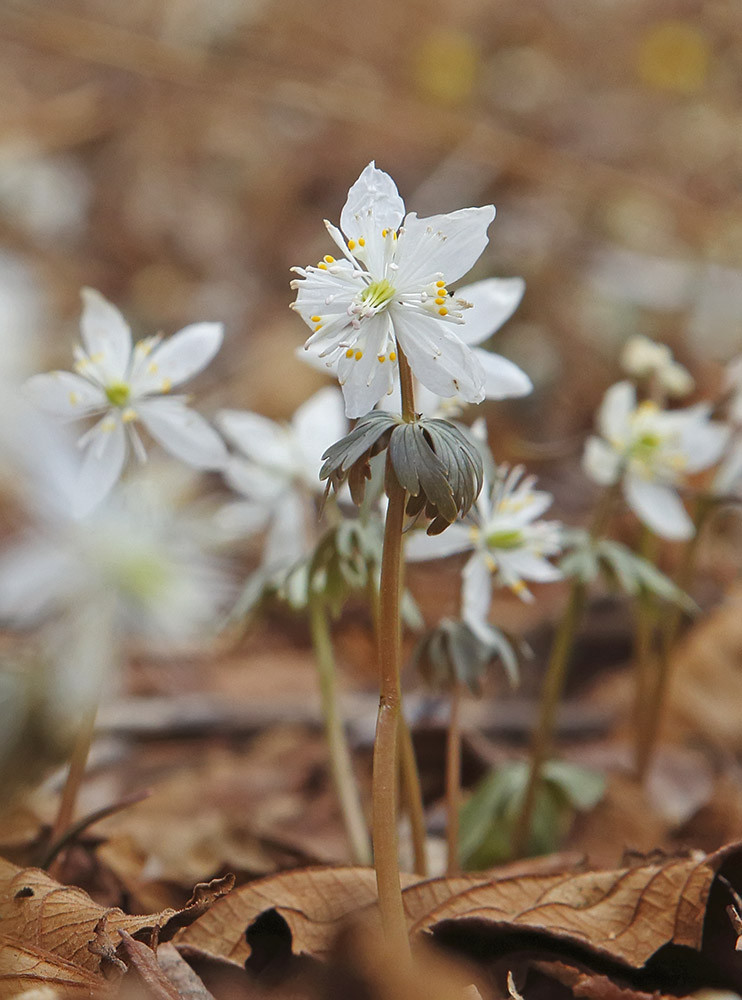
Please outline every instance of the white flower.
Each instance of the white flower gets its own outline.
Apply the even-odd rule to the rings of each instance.
[[[521,301],[525,288],[523,278],[496,279],[490,278],[459,288],[456,295],[470,304],[463,314],[464,323],[456,330],[460,339],[472,349],[472,353],[482,366],[485,374],[485,398],[497,400],[528,395],[533,387],[530,379],[519,367],[507,359],[477,346],[488,339],[510,318]],[[415,410],[426,416],[459,416],[467,402],[460,394],[443,399],[418,382],[415,393]],[[314,344],[308,350],[299,348],[296,355],[318,370],[336,369],[338,362],[328,364],[320,355],[321,348]],[[400,410],[400,401],[391,394],[386,394],[378,405],[385,410],[396,411]],[[395,368],[395,383],[399,382]]]
[[[42,410],[66,418],[100,416],[98,422],[80,438],[79,445],[86,450],[81,472],[83,491],[90,509],[103,499],[120,476],[130,446],[141,461],[147,456],[134,424],[141,420],[153,438],[170,454],[197,468],[219,468],[226,459],[226,447],[214,429],[198,414],[188,407],[183,396],[167,396],[173,387],[192,377],[210,362],[222,344],[222,324],[200,323],[188,326],[163,343],[160,336],[146,338],[133,346],[131,332],[120,311],[93,289],[84,289],[81,331],[83,346],[75,349],[76,373],[59,371],[34,376],[25,383],[32,399]]]
[[[535,478],[525,476],[522,466],[509,470],[503,466],[491,491],[483,490],[477,501],[471,527],[456,522],[440,535],[430,537],[422,533],[414,534],[407,544],[406,557],[413,561],[438,558],[473,550],[473,554],[463,569],[462,618],[483,641],[492,642],[492,630],[488,623],[493,579],[498,585],[508,587],[525,600],[533,600],[525,581],[548,582],[560,579],[563,574],[547,560],[561,551],[561,524],[538,520],[553,502],[549,492],[533,490]]]
[[[731,393],[728,404],[728,422],[730,426],[730,440],[713,483],[713,492],[718,495],[742,495],[742,354],[731,361],[726,367],[723,386],[726,391]]]
[[[598,428],[602,437],[591,436],[587,441],[583,461],[586,473],[595,481],[603,485],[611,485],[620,481],[626,501],[637,516],[656,534],[669,539],[687,539],[693,535],[693,525],[677,492],[685,483],[687,477],[712,465],[720,458],[728,437],[727,427],[709,420],[710,408],[706,404],[665,412],[649,401],[637,405],[635,388],[630,382],[621,382],[609,388],[598,413]]]
[[[228,483],[247,500],[229,505],[222,510],[220,520],[231,534],[250,533],[270,525],[263,562],[267,568],[285,566],[294,562],[308,551],[311,523],[316,517],[316,510],[309,500],[324,490],[319,474],[323,452],[347,433],[347,422],[343,414],[342,396],[336,387],[328,387],[315,394],[296,411],[290,424],[279,424],[259,414],[246,411],[224,410],[217,415],[217,423],[228,440],[240,454],[230,456],[223,470]]]
[[[634,335],[626,342],[621,357],[621,366],[626,373],[635,378],[656,378],[659,389],[672,398],[679,398],[689,394],[694,388],[694,380],[686,368],[674,359],[670,348],[666,345],[658,343],[643,335]]]
[[[291,284],[298,291],[294,307],[314,332],[305,346],[317,345],[329,365],[336,363],[349,418],[364,415],[393,387],[398,345],[405,353],[415,376],[430,390],[443,398],[459,394],[468,402],[481,402],[485,392],[485,372],[482,365],[456,331],[463,327],[466,302],[450,295],[447,287],[469,271],[488,243],[487,230],[495,215],[494,206],[471,208],[419,220],[414,212],[405,216],[405,208],[392,179],[371,162],[351,188],[340,218],[340,230],[326,221],[327,229],[342,253],[342,261],[328,255],[315,267],[293,269],[301,276]]]

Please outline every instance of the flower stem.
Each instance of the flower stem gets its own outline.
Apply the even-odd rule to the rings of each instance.
[[[447,862],[446,875],[451,876],[459,874],[459,814],[461,790],[461,740],[460,719],[461,687],[456,683],[450,694],[450,713],[446,747],[446,795],[447,817]]]
[[[336,670],[328,619],[324,602],[320,594],[312,593],[309,602],[310,628],[318,673],[323,715],[330,762],[330,769],[347,836],[353,864],[371,865],[371,845],[353,769],[352,760],[339,707]]]
[[[664,621],[660,639],[656,676],[647,693],[646,708],[644,714],[644,726],[639,730],[636,750],[636,771],[641,781],[645,779],[661,727],[671,670],[671,655],[676,641],[682,618],[682,606],[676,602],[670,608]],[[693,578],[701,533],[707,519],[713,508],[713,503],[707,498],[702,497],[697,500],[694,518],[695,532],[684,548],[681,563],[674,582],[686,594]]]
[[[556,715],[563,689],[576,631],[583,614],[586,601],[587,589],[584,582],[576,577],[572,582],[565,613],[556,631],[552,645],[543,686],[537,726],[532,737],[529,772],[521,810],[515,827],[511,847],[514,858],[523,856],[528,852],[534,808],[541,783],[543,767],[551,750]],[[605,491],[596,509],[590,529],[590,537],[593,541],[599,538],[603,533],[618,487],[614,484]]]
[[[388,945],[395,950],[400,961],[409,965],[411,955],[403,905],[399,871],[397,825],[398,742],[401,711],[401,624],[400,620],[402,544],[406,499],[406,492],[397,479],[387,454],[386,469],[386,487],[388,499],[382,554],[378,628],[380,699],[373,759],[373,845],[380,913]],[[414,401],[412,377],[406,357],[397,344],[402,402],[402,417],[407,421],[414,419]]]
[[[75,740],[70,760],[69,770],[65,782],[58,810],[49,838],[49,843],[54,844],[62,838],[71,826],[79,792],[84,776],[88,758],[93,740],[98,706],[97,699],[85,708]],[[58,867],[58,859],[53,864]]]
[[[426,833],[424,809],[420,779],[411,732],[405,714],[400,712],[399,747],[403,797],[410,823],[414,861],[414,872],[422,877],[427,877]]]
[[[653,724],[653,714],[650,709],[653,689],[656,685],[656,667],[654,651],[654,634],[656,622],[656,605],[653,595],[643,587],[637,598],[637,614],[635,644],[635,689],[633,717],[635,728],[635,765],[637,773],[641,777],[643,765],[639,762],[644,758],[646,744],[654,740],[649,734]],[[639,553],[643,558],[652,563],[656,561],[657,539],[645,526],[642,531]]]

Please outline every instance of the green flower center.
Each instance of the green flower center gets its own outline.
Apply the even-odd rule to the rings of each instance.
[[[523,537],[522,532],[518,529],[512,529],[508,531],[496,531],[486,536],[486,541],[489,548],[505,550],[514,549],[522,546],[523,542]]]
[[[105,389],[105,393],[108,400],[112,406],[123,407],[127,404],[130,398],[130,388],[128,384],[119,382],[115,382],[108,385]]]
[[[365,306],[376,311],[382,309],[394,298],[395,290],[388,279],[384,278],[377,281],[373,282],[364,289],[361,295],[361,300]]]

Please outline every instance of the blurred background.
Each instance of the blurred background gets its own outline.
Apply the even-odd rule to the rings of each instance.
[[[530,0],[463,0],[459,3],[325,0],[321,7],[289,0],[137,0],[115,5],[105,0],[5,0],[0,7],[0,333],[5,364],[22,374],[68,364],[79,318],[79,288],[90,284],[118,304],[139,335],[160,329],[169,334],[194,319],[223,320],[227,345],[201,384],[213,400],[286,417],[323,379],[293,358],[307,331],[290,310],[289,267],[315,261],[328,247],[322,217],[337,221],[348,188],[371,158],[394,177],[409,209],[421,215],[492,202],[498,207],[489,247],[471,277],[524,275],[528,292],[516,316],[496,338],[496,348],[526,368],[539,391],[498,411],[502,425],[512,416],[532,443],[585,429],[605,386],[616,377],[616,359],[625,337],[637,331],[668,342],[698,378],[699,390],[717,388],[719,368],[742,344],[742,8],[737,0]]]

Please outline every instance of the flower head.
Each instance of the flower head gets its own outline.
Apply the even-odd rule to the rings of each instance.
[[[473,554],[463,569],[462,618],[484,642],[491,639],[488,619],[493,583],[509,588],[525,600],[532,600],[526,581],[547,582],[560,579],[563,574],[547,560],[561,551],[561,524],[539,519],[552,503],[552,497],[548,492],[534,490],[534,477],[524,477],[524,469],[502,467],[491,489],[482,491],[477,501],[472,525],[454,524],[441,536],[413,535],[407,546],[407,558],[413,560],[433,559],[473,550]]]
[[[31,377],[26,384],[32,399],[43,410],[65,418],[100,417],[95,425],[81,437],[78,444],[86,450],[81,475],[90,509],[107,494],[121,474],[130,447],[141,461],[147,456],[135,425],[140,421],[156,441],[171,454],[196,468],[218,468],[226,458],[226,449],[220,437],[201,416],[187,406],[183,396],[168,396],[172,388],[192,377],[210,362],[222,343],[222,324],[202,323],[190,325],[163,343],[160,336],[148,337],[133,345],[131,331],[120,312],[95,290],[83,288],[82,346],[75,349],[75,372],[56,371]]]
[[[630,382],[620,382],[610,388],[606,394],[598,415],[598,426],[602,437],[592,436],[587,441],[583,461],[584,470],[596,482],[607,486],[621,482],[626,501],[637,516],[654,532],[668,539],[685,539],[693,536],[693,525],[677,492],[689,476],[714,464],[721,457],[728,435],[727,428],[710,420],[710,408],[704,404],[672,411],[664,411],[648,400],[637,405],[636,390]]]
[[[496,213],[492,205],[418,219],[415,213],[405,214],[404,204],[392,179],[370,162],[351,189],[340,217],[340,229],[326,221],[328,232],[342,253],[342,260],[327,254],[317,266],[293,269],[300,277],[291,283],[298,293],[294,306],[313,331],[305,347],[318,346],[320,356],[332,367],[335,363],[349,418],[364,415],[393,387],[398,349],[402,349],[419,381],[437,395],[447,397],[459,394],[468,402],[481,402],[485,393],[485,370],[458,332],[463,326],[468,302],[450,293],[448,286],[468,272],[488,244],[487,230]]]
[[[222,512],[221,521],[230,531],[242,533],[259,530],[270,525],[263,565],[269,568],[287,565],[296,561],[307,551],[309,543],[309,525],[316,515],[308,509],[311,498],[325,489],[318,476],[323,452],[347,431],[347,424],[343,412],[341,393],[334,386],[321,390],[299,407],[289,424],[277,423],[261,415],[247,411],[225,410],[219,413],[217,421],[226,438],[238,451],[225,462],[224,473],[228,483],[246,499],[229,505]]]
[[[636,335],[629,338],[624,347],[621,357],[621,366],[627,374],[635,378],[651,378],[655,380],[660,391],[673,399],[688,395],[694,389],[694,381],[687,369],[673,358],[672,352],[667,345],[658,343],[643,335]]]

